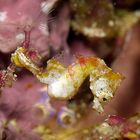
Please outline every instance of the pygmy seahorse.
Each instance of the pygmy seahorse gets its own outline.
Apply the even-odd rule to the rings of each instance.
[[[87,77],[89,76],[90,84],[90,88],[94,96],[93,104],[93,108],[99,112],[103,112],[103,107],[104,103],[112,99],[114,94],[114,93],[120,84],[123,78],[121,74],[113,72],[111,68],[108,67],[102,59],[94,57],[88,57],[80,56],[76,57],[76,61],[67,67],[54,58],[50,59],[47,63],[47,68],[43,70],[39,67],[33,63],[33,62],[26,54],[26,48],[20,47],[11,55],[11,60],[16,66],[23,67],[27,69],[33,73],[37,78],[41,82],[47,85],[48,92],[49,96],[54,97],[60,99],[69,99],[73,97],[78,91],[79,88]]]

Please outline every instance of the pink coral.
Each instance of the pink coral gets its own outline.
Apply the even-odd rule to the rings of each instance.
[[[47,29],[47,14],[44,14],[41,10],[41,2],[43,2],[43,0],[37,0],[39,1],[31,0],[22,0],[24,1],[16,0],[18,1],[13,0],[9,0],[5,1],[3,0],[1,1],[0,2],[0,7],[1,17],[4,16],[6,16],[0,22],[0,50],[5,53],[7,53],[13,51],[16,47],[20,45],[20,44],[24,39],[24,34],[23,32],[29,25],[32,30],[31,41],[31,45],[36,48],[39,48],[41,52],[43,50],[40,48],[45,48],[46,51],[47,49],[47,36],[48,38]]]

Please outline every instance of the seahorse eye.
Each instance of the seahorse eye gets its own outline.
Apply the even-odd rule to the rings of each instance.
[[[108,100],[105,98],[103,98],[104,103],[106,101]]]

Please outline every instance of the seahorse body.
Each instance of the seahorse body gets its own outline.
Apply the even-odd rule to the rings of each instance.
[[[54,59],[50,59],[47,63],[47,69],[43,71],[37,66],[32,62],[30,58],[26,56],[26,52],[25,48],[19,47],[12,55],[11,61],[20,67],[24,67],[33,73],[42,83],[47,84],[48,88],[48,94],[53,97],[63,99],[69,99],[73,97],[78,91],[79,88],[87,77],[89,76],[90,78],[90,88],[94,96],[94,103],[93,108],[97,110],[98,112],[102,112],[103,110],[102,104],[104,104],[104,102],[108,101],[112,98],[115,91],[120,84],[122,80],[122,75],[118,74],[120,73],[115,73],[105,64],[103,60],[99,58],[91,57],[78,56],[75,63],[71,64],[70,66],[66,67],[58,61]]]

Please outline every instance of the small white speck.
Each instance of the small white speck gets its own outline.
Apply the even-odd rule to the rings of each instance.
[[[7,12],[5,10],[4,12],[0,12],[0,22],[3,22],[7,17]]]
[[[41,5],[41,9],[43,13],[48,14],[52,7],[54,3],[52,2],[42,2]]]
[[[91,37],[102,37],[100,38],[106,37],[106,35],[105,31],[101,28],[96,27],[97,25],[95,22],[94,25],[93,23],[91,27],[84,27],[83,30],[86,36],[87,35]]]
[[[20,33],[16,35],[16,40],[19,42],[23,42],[25,38],[25,35],[22,33]]]
[[[114,26],[114,21],[110,20],[108,23],[108,24],[110,27]]]

